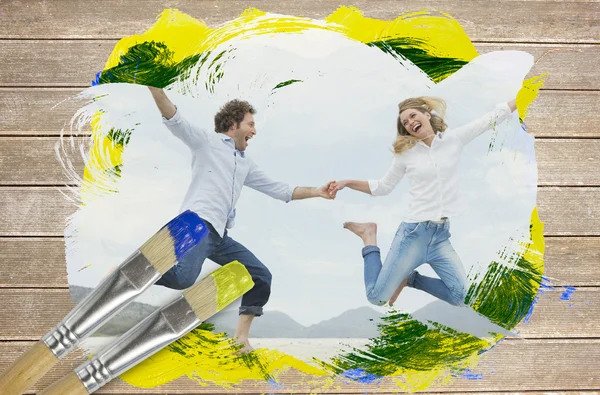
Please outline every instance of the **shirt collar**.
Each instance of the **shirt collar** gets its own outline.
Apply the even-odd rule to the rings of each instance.
[[[232,148],[236,151],[242,156],[240,157],[245,157],[245,153],[244,151],[240,151],[235,148],[235,143],[232,138],[227,135],[220,133],[220,136],[223,142],[224,143]]]

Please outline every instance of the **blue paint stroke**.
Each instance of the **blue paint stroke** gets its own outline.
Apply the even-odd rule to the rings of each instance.
[[[533,300],[531,305],[526,315],[523,320],[524,324],[529,322],[534,310],[535,306],[539,301],[539,295],[543,294],[548,290],[553,290],[556,288],[551,285],[551,281],[546,277],[542,277],[542,282],[541,280],[540,286],[536,295]]]
[[[95,79],[91,81],[91,86],[95,86],[100,84],[100,78],[102,74],[102,72],[97,72],[95,76]]]
[[[362,369],[357,368],[355,369],[350,369],[343,372],[342,375],[347,378],[364,384],[371,384],[382,377],[374,374],[369,373]]]
[[[538,293],[542,294],[545,293],[546,290],[553,290],[556,288],[551,285],[551,281],[546,277],[542,277],[542,280],[539,288]]]
[[[175,254],[179,262],[190,249],[198,244],[201,240],[205,238],[208,233],[208,228],[202,219],[195,213],[189,210],[187,210],[180,214],[172,220],[166,225],[173,239]]]
[[[277,390],[282,390],[285,388],[283,384],[279,382],[272,378],[268,378],[270,379],[267,381],[270,386]]]
[[[565,301],[570,300],[573,293],[575,292],[576,288],[571,286],[567,286],[569,287],[564,287],[565,289],[560,298],[561,301]]]
[[[466,369],[458,376],[464,378],[465,378],[468,380],[481,380],[484,378],[482,373],[473,373],[470,369]]]

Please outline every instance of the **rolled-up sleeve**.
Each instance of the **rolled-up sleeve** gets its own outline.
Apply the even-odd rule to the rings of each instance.
[[[169,119],[163,118],[163,122],[167,128],[171,131],[172,134],[184,142],[190,148],[198,149],[204,147],[208,141],[208,135],[206,130],[192,124],[182,115],[180,110],[178,108],[174,116]]]
[[[292,200],[293,188],[289,184],[271,179],[271,178],[254,163],[252,163],[248,174],[244,182],[244,185],[249,187],[276,199],[286,202],[286,203]]]
[[[494,110],[479,118],[465,125],[449,131],[457,136],[463,144],[467,144],[475,138],[488,130],[492,129],[512,116],[512,112],[507,103],[504,102],[497,105]]]
[[[368,180],[369,187],[373,196],[383,196],[391,193],[404,176],[406,171],[406,166],[399,156],[395,156],[391,165],[384,177],[378,180]]]

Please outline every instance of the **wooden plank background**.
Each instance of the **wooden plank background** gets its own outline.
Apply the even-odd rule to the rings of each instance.
[[[508,339],[483,356],[478,369],[484,373],[484,380],[456,379],[452,384],[428,389],[433,393],[495,394],[524,391],[530,393],[597,394],[600,389],[600,116],[600,2],[596,1],[551,1],[521,0],[486,2],[465,0],[439,1],[362,0],[350,2],[371,18],[394,19],[399,13],[427,8],[448,12],[460,22],[480,53],[496,50],[525,50],[539,59],[531,75],[549,72],[546,83],[527,120],[527,128],[536,138],[536,151],[539,167],[538,205],[546,236],[546,274],[557,288],[542,294],[530,322],[520,326],[521,339]],[[237,1],[195,0],[168,1],[150,0],[133,1],[109,0],[97,3],[90,0],[16,1],[1,0],[0,5],[0,237],[0,299],[4,307],[0,312],[0,372],[70,310],[65,264],[63,232],[66,217],[77,209],[63,197],[67,180],[53,152],[61,129],[79,106],[75,100],[52,107],[88,86],[119,38],[146,30],[164,8],[175,7],[214,26],[228,21],[250,6],[266,11],[323,19],[341,4],[330,0]],[[187,379],[180,379],[165,386],[148,390],[133,388],[117,380],[103,388],[99,393],[178,394],[228,392],[217,386],[202,387]],[[80,362],[84,356],[78,351],[51,372],[28,393],[36,393]],[[367,391],[392,392],[395,385],[388,380],[376,387],[341,383],[341,390],[331,386],[331,392],[360,393]],[[312,388],[299,377],[289,373],[285,392],[313,392]],[[243,393],[261,393],[274,391],[265,383],[237,386],[233,391]],[[560,300],[563,285],[578,287],[570,302]]]

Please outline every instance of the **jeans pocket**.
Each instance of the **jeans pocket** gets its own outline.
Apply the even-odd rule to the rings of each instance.
[[[409,236],[417,231],[420,227],[421,223],[403,223],[403,229],[404,227],[403,233],[404,237],[405,237]]]

